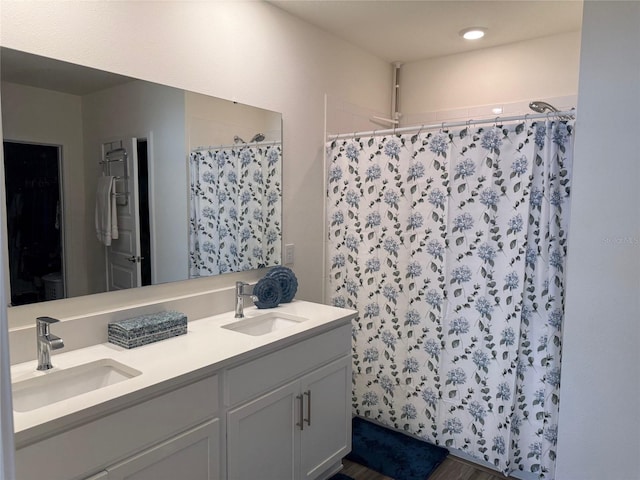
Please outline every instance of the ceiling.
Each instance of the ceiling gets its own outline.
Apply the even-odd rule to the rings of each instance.
[[[556,34],[581,30],[582,18],[582,0],[516,0],[502,1],[480,0],[450,0],[446,1],[420,0],[268,0],[274,5],[305,21],[333,34],[389,62],[400,62],[404,63],[516,42]],[[483,39],[473,42],[462,39],[458,32],[469,27],[484,27],[488,31]]]

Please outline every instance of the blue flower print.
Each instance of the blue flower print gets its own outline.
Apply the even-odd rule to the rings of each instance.
[[[517,434],[519,433],[519,429],[521,426],[523,422],[523,420],[517,413],[513,413],[510,419],[510,431],[513,433]]]
[[[487,369],[489,365],[490,359],[489,355],[485,351],[481,350],[475,350],[472,355],[472,359],[475,365],[480,369]]]
[[[427,198],[428,202],[437,207],[443,207],[446,199],[446,195],[440,190],[436,188],[430,191]]]
[[[346,146],[345,151],[345,156],[351,160],[356,160],[358,159],[359,147],[356,143],[350,143]]]
[[[225,165],[227,158],[226,154],[223,152],[219,152],[215,154],[215,160],[219,168],[221,168]]]
[[[415,326],[421,323],[421,317],[419,313],[415,310],[411,309],[406,312],[405,317],[405,324],[411,326]]]
[[[356,295],[359,289],[359,286],[357,282],[352,279],[347,279],[345,282],[345,288],[347,292],[351,295]]]
[[[425,297],[425,301],[430,305],[435,308],[439,307],[442,303],[443,299],[442,295],[436,290],[435,289],[431,289],[426,293]]]
[[[376,316],[379,316],[380,310],[380,306],[376,303],[370,303],[365,306],[364,311],[364,317],[367,318],[372,318]]]
[[[498,388],[496,394],[496,398],[500,398],[506,402],[507,402],[512,399],[511,398],[511,388],[507,382],[502,382],[502,383],[498,385]]]
[[[486,297],[478,297],[475,303],[475,308],[481,315],[483,317],[490,315],[493,310],[493,306]]]
[[[399,249],[399,245],[398,241],[394,238],[389,237],[391,238],[386,238],[383,242],[383,247],[387,252],[391,254],[395,254],[397,253]]]
[[[366,362],[371,363],[379,360],[379,353],[377,349],[374,347],[368,347],[363,353],[363,361]]]
[[[397,207],[398,206],[399,196],[397,192],[393,190],[390,190],[385,192],[384,197],[384,202],[388,204],[389,206],[393,206]]]
[[[229,230],[228,228],[224,226],[220,226],[218,230],[218,234],[220,239],[223,239],[229,235]]]
[[[470,159],[466,159],[461,162],[457,164],[455,168],[456,174],[460,176],[461,178],[465,178],[471,176],[475,173],[476,169],[474,162]]]
[[[248,149],[244,149],[240,154],[241,167],[245,167],[247,166],[251,163],[252,157],[251,151]]]
[[[212,253],[216,250],[215,246],[212,242],[208,241],[204,241],[202,245],[202,250],[207,253]]]
[[[473,227],[474,223],[473,217],[468,213],[466,212],[462,214],[457,216],[453,220],[453,224],[458,230],[463,231],[469,230]]]
[[[267,154],[267,162],[268,166],[272,166],[276,164],[279,158],[279,153],[278,149],[274,148],[270,148]]]
[[[549,325],[558,330],[560,330],[562,326],[563,320],[563,313],[561,309],[556,309],[549,314],[548,321]]]
[[[500,436],[496,436],[493,440],[493,445],[492,450],[496,451],[499,455],[503,455],[505,453],[506,449],[506,445],[504,437]]]
[[[470,281],[472,277],[472,273],[469,267],[465,265],[463,265],[455,268],[451,271],[452,283],[455,282],[459,284]]]
[[[543,191],[536,187],[531,188],[530,197],[530,204],[535,207],[540,207],[542,204],[544,196]]]
[[[487,130],[482,134],[481,141],[481,146],[485,149],[491,151],[499,149],[502,144],[501,133],[498,128],[493,128],[488,130]]]
[[[497,192],[488,188],[481,191],[479,197],[479,202],[488,207],[492,207],[498,204],[499,196]]]
[[[443,132],[434,135],[429,143],[429,150],[433,153],[437,155],[441,155],[445,153],[448,149],[448,136]]]
[[[381,176],[381,169],[379,165],[375,164],[371,165],[367,168],[366,173],[365,180],[367,181],[371,181],[379,179]]]
[[[339,225],[344,223],[344,215],[342,211],[337,211],[332,214],[332,224]]]
[[[230,184],[235,184],[237,183],[237,175],[236,173],[232,171],[227,174],[227,178]]]
[[[516,336],[514,331],[512,327],[506,327],[501,333],[502,338],[500,343],[508,346],[511,346],[515,344]]]
[[[561,122],[556,125],[556,126],[553,132],[552,139],[554,144],[561,146],[565,144],[570,134],[569,133],[567,125]]]
[[[360,242],[358,238],[354,235],[350,234],[345,239],[345,245],[350,251],[355,252],[358,248]]]
[[[415,357],[410,357],[406,359],[405,359],[403,363],[404,363],[404,370],[408,372],[409,373],[415,373],[419,371],[420,369],[420,365],[418,361]]]
[[[545,429],[543,434],[544,438],[552,444],[555,445],[557,444],[558,428],[557,424],[552,424],[554,425],[551,425]]]
[[[402,406],[401,411],[402,411],[401,416],[402,418],[413,419],[417,418],[417,411],[414,405],[410,404],[406,404]]]
[[[228,197],[226,192],[222,191],[221,190],[218,194],[218,200],[220,203],[224,203],[227,199]]]
[[[515,290],[519,285],[519,277],[517,273],[518,272],[510,272],[505,276],[504,280],[505,284],[505,288],[509,290]]]
[[[391,285],[387,284],[383,287],[382,293],[385,298],[390,301],[394,301],[397,300],[398,294],[397,290]]]
[[[428,388],[422,392],[422,397],[426,404],[433,408],[436,404],[438,397],[436,393],[432,390],[432,389]]]
[[[253,174],[253,179],[256,184],[261,185],[264,183],[262,171],[256,170]]]
[[[346,307],[346,300],[344,297],[340,296],[337,296],[333,298],[332,302],[333,306],[340,308],[342,308]]]
[[[476,401],[471,401],[468,406],[468,411],[471,416],[477,421],[481,421],[485,418],[487,414],[486,410],[483,405]]]
[[[534,141],[537,147],[541,149],[544,147],[546,136],[546,126],[543,122],[542,124],[538,124],[536,127],[535,135],[535,139]]]
[[[493,261],[497,255],[496,251],[494,247],[488,243],[484,243],[479,246],[477,252],[478,257],[484,261],[485,263],[489,263]]]
[[[267,205],[270,206],[275,205],[276,203],[279,199],[280,198],[278,193],[274,191],[270,191],[267,196]]]
[[[447,373],[447,383],[454,385],[461,385],[466,383],[467,377],[465,372],[461,367],[457,367]]]
[[[529,445],[529,456],[535,457],[536,459],[540,459],[543,453],[543,447],[542,442],[535,442]]]
[[[424,222],[424,219],[421,213],[417,212],[413,212],[409,214],[407,221],[407,228],[410,229],[417,229],[423,226]]]
[[[231,207],[228,212],[229,218],[235,221],[236,220],[238,219],[238,215],[237,210],[235,207]]]
[[[365,406],[374,406],[378,404],[379,403],[379,399],[378,394],[372,391],[368,391],[363,394],[362,399],[362,404]]]
[[[246,205],[250,200],[251,202],[251,193],[248,191],[243,191],[240,196],[240,200],[242,205]]]
[[[439,241],[435,240],[432,240],[427,243],[426,249],[427,253],[428,253],[434,257],[439,258],[441,258],[444,254],[444,247]]]
[[[416,162],[411,165],[408,170],[407,175],[407,180],[410,181],[418,179],[424,176],[425,172],[425,167],[422,163]]]
[[[552,205],[556,207],[560,207],[564,202],[564,198],[562,194],[559,189],[555,189],[551,194],[549,201]]]
[[[202,212],[202,216],[206,218],[212,219],[215,217],[215,213],[216,213],[214,209],[208,206],[207,206],[203,208]]]
[[[267,242],[268,244],[272,244],[279,240],[279,237],[276,231],[271,229],[267,232]]]
[[[449,432],[451,434],[458,434],[462,433],[463,429],[463,425],[461,421],[456,417],[452,417],[454,418],[449,418],[445,420],[443,433]]]
[[[519,157],[512,163],[511,167],[513,172],[513,173],[519,176],[520,176],[526,173],[528,169],[528,162],[527,157],[523,155]]]
[[[368,258],[366,262],[366,270],[372,272],[376,272],[380,270],[381,264],[379,259],[377,258]]]
[[[526,252],[525,261],[526,265],[531,267],[535,266],[535,265],[537,258],[537,253],[536,249],[530,246],[528,246]]]
[[[330,169],[329,174],[329,181],[331,182],[335,182],[339,181],[342,177],[343,173],[341,168],[337,165],[333,165]]]
[[[554,249],[550,254],[549,259],[549,264],[553,267],[557,269],[562,269],[564,263],[564,259],[563,255],[558,249]]]
[[[392,395],[394,391],[395,387],[395,383],[394,382],[390,377],[386,375],[382,375],[379,380],[380,387],[385,391],[385,393]]]
[[[253,210],[253,214],[252,215],[254,220],[258,222],[262,222],[263,220],[263,213],[261,209],[257,208]]]
[[[348,191],[347,192],[345,196],[345,201],[348,205],[352,207],[357,208],[360,200],[360,195],[352,189]]]
[[[210,171],[205,171],[202,176],[203,181],[206,183],[212,184],[216,182],[216,177],[214,173]]]
[[[376,227],[380,225],[381,223],[381,215],[377,212],[372,212],[366,215],[366,221],[365,226],[368,227]]]
[[[391,140],[386,143],[386,144],[384,148],[384,154],[390,158],[395,158],[397,159],[400,152],[400,146],[395,140]]]
[[[424,350],[432,357],[436,358],[439,356],[440,352],[440,346],[438,342],[433,339],[429,339],[425,342],[424,346]]]
[[[524,226],[524,222],[522,217],[519,213],[513,217],[509,219],[508,223],[509,229],[515,233],[516,233],[520,232],[523,228]]]
[[[450,329],[449,333],[454,333],[452,334],[460,335],[468,333],[470,328],[469,322],[466,318],[461,316],[453,319],[450,325]]]
[[[415,278],[416,277],[420,276],[422,273],[422,266],[417,262],[410,262],[407,266],[407,277]]]
[[[397,338],[395,334],[389,330],[385,330],[380,334],[380,338],[383,343],[389,348],[395,347],[394,346],[397,341]]]
[[[251,236],[251,230],[247,227],[246,227],[241,230],[240,235],[241,240],[244,241],[248,240]]]

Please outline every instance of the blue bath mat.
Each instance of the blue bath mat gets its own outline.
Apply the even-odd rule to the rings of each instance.
[[[352,452],[345,458],[397,480],[424,480],[428,478],[448,455],[448,451],[445,449],[378,425],[358,417],[353,418]]]

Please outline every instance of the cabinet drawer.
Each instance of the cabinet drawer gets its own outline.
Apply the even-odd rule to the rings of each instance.
[[[90,474],[138,451],[196,424],[218,415],[218,400],[219,384],[217,375],[164,394],[152,399],[103,417],[49,438],[17,450],[16,455],[17,478],[24,480],[34,480],[44,478],[48,480],[67,480]],[[61,445],[73,452],[70,456],[61,454]]]
[[[226,405],[234,405],[252,398],[324,364],[351,352],[351,336],[352,328],[350,323],[340,327],[269,354],[228,370],[227,387],[225,394]]]

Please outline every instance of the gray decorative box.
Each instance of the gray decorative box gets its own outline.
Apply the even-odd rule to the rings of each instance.
[[[128,319],[111,322],[108,325],[108,342],[130,349],[144,345],[187,333],[187,317],[182,313],[174,311],[165,311],[156,313],[139,316]]]

